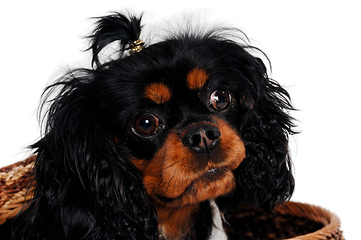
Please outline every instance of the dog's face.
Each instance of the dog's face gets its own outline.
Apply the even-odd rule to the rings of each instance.
[[[217,83],[217,79],[208,74],[206,70],[199,67],[191,69],[180,69],[172,75],[165,75],[160,79],[151,79],[140,87],[139,95],[135,96],[140,102],[139,106],[147,106],[134,112],[134,118],[129,127],[129,136],[133,144],[131,160],[143,175],[143,183],[147,193],[154,201],[165,206],[180,206],[192,204],[217,197],[229,193],[235,186],[235,180],[233,172],[245,157],[245,148],[238,131],[236,122],[232,117],[236,113],[239,106],[237,95],[233,92],[231,83]]]
[[[112,122],[111,130],[117,145],[126,149],[127,157],[141,173],[144,188],[151,201],[159,206],[177,207],[196,203],[228,194],[234,189],[239,178],[236,179],[234,172],[240,169],[241,162],[246,158],[246,145],[244,141],[264,141],[251,132],[257,123],[250,119],[258,114],[256,106],[260,102],[260,91],[267,91],[264,65],[260,59],[254,57],[243,48],[233,43],[214,39],[189,39],[184,42],[177,40],[158,43],[128,57],[107,64],[103,71],[108,74],[97,91],[107,92],[107,98],[100,97],[101,101],[112,102],[104,111],[105,121]],[[271,131],[270,126],[264,131]]]

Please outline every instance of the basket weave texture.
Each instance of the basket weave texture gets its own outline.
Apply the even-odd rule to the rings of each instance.
[[[323,208],[316,206],[294,202],[287,202],[275,208],[271,214],[261,209],[254,208],[247,206],[242,206],[236,211],[226,217],[229,226],[225,226],[225,230],[232,240],[279,240],[283,239],[294,240],[326,240],[330,239],[339,240],[344,240],[340,227],[341,223],[339,218],[334,214]]]
[[[248,206],[241,206],[237,211],[225,216],[228,223],[224,226],[225,230],[232,240],[279,240],[283,239],[296,240],[328,240],[332,239],[339,240],[344,240],[340,226],[340,219],[334,214],[320,207],[311,205],[293,202],[288,202],[275,208],[273,213],[267,213],[262,210],[252,208]],[[25,160],[0,169],[0,225],[9,219],[13,218],[32,198],[32,187],[28,185],[33,175],[33,167],[36,156],[32,156]]]
[[[31,190],[28,190],[28,185],[29,181],[32,176],[34,161],[37,156],[32,156],[25,160],[0,169],[0,225],[4,223],[8,219],[13,218],[24,206],[24,204],[31,200],[32,192]]]

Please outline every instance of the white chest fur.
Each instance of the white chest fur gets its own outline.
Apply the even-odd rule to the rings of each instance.
[[[227,240],[227,237],[225,233],[223,228],[221,215],[219,210],[217,206],[214,201],[211,201],[211,205],[213,209],[213,216],[214,214],[213,220],[214,224],[211,235],[211,240]]]

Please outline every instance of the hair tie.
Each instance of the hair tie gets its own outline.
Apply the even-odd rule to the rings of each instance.
[[[143,49],[144,45],[144,41],[143,41],[139,39],[135,41],[129,45],[130,47],[130,54],[131,54],[135,52],[139,52]]]

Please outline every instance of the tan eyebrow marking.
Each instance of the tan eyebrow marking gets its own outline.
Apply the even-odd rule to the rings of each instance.
[[[144,93],[144,97],[158,104],[161,104],[166,102],[170,100],[171,98],[171,91],[165,84],[161,83],[150,83],[145,89]]]
[[[195,68],[187,74],[187,84],[188,88],[192,90],[196,90],[202,88],[208,79],[209,77],[205,70],[199,68]]]

